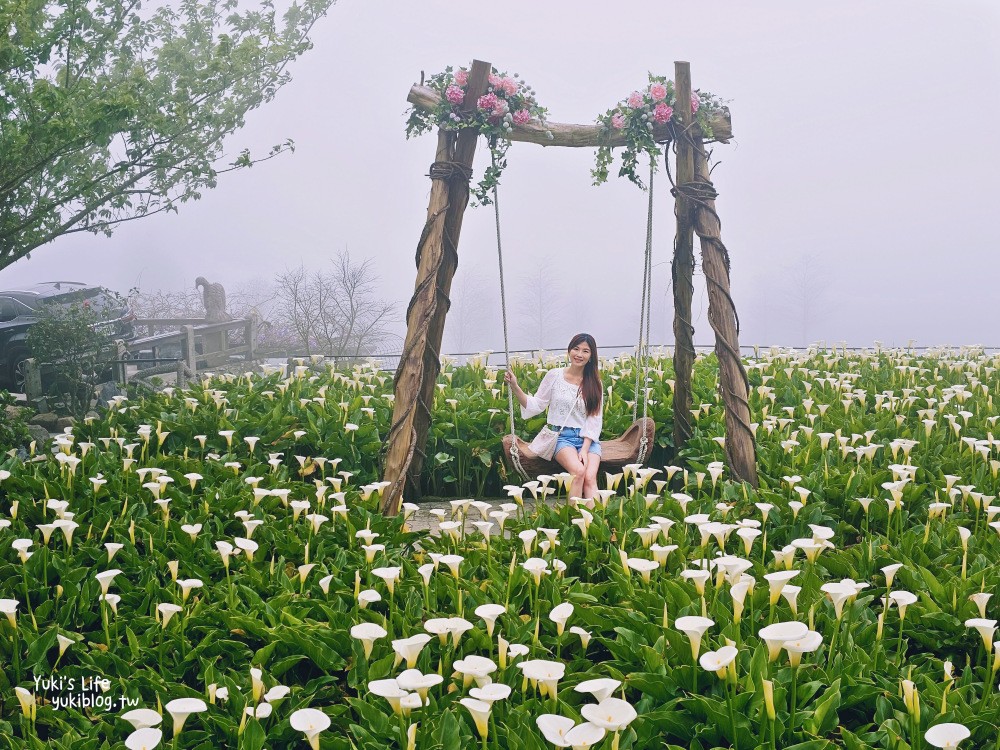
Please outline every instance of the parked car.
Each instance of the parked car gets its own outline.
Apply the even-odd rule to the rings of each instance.
[[[78,282],[56,281],[40,283],[19,289],[0,291],[0,376],[8,388],[19,392],[23,389],[25,361],[29,356],[26,340],[28,330],[38,319],[40,311],[47,305],[66,305],[80,304],[94,310],[101,320],[96,325],[116,339],[132,340],[135,336],[134,324],[135,316],[129,305],[102,287],[89,285]]]

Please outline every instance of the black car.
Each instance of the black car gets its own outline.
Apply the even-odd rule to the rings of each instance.
[[[0,291],[0,376],[9,388],[19,391],[23,389],[25,360],[30,356],[26,342],[27,331],[38,319],[39,311],[47,305],[69,305],[78,304],[95,309],[101,321],[98,325],[107,330],[113,338],[128,340],[135,338],[134,325],[135,315],[126,303],[103,288],[76,282],[57,281],[41,283],[15,290]]]

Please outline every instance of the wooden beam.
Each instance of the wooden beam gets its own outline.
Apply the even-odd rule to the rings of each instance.
[[[692,323],[693,277],[694,268],[692,210],[691,201],[678,190],[674,201],[677,226],[671,269],[674,308],[673,329],[675,341],[673,362],[675,375],[673,402],[674,423],[673,428],[674,450],[680,452],[692,434],[692,378],[695,353],[693,342],[694,327]],[[692,120],[690,63],[677,61],[675,65],[675,84],[678,124],[682,132]],[[679,138],[676,145],[676,183],[683,185],[694,180],[694,153],[690,138]]]
[[[592,148],[605,145],[620,146],[625,144],[624,135],[614,134],[609,137],[602,125],[585,125],[548,122],[543,124],[534,121],[522,126],[514,126],[510,136],[511,141],[530,142],[545,146],[554,146]],[[433,109],[440,101],[440,95],[435,89],[425,86],[413,85],[406,100],[418,108]],[[728,109],[715,115],[711,121],[713,136],[711,140],[726,143],[733,137],[730,113]],[[663,125],[654,127],[654,136],[659,143],[670,140],[669,129]],[[700,128],[694,127],[697,134],[702,135]],[[546,130],[552,134],[551,140],[546,134]]]
[[[457,266],[457,244],[469,193],[469,182],[459,173],[462,169],[470,176],[479,133],[469,129],[458,132],[438,129],[437,165],[452,165],[451,176],[439,175],[433,179],[426,223],[418,245],[415,290],[407,311],[407,333],[395,380],[395,398],[383,479],[390,482],[383,496],[382,510],[385,515],[395,515],[398,511],[409,478],[411,490],[419,486],[419,475],[434,396],[434,387],[440,368],[439,352],[452,279]],[[488,62],[474,61],[462,110],[471,111],[479,97],[486,91],[488,76],[492,68]]]

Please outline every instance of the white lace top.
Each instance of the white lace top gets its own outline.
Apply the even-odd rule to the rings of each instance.
[[[536,394],[527,396],[527,405],[521,408],[521,417],[527,419],[539,414],[548,409],[547,423],[557,427],[571,427],[580,428],[581,438],[589,438],[594,442],[599,442],[603,419],[603,393],[601,407],[596,414],[587,416],[585,403],[579,391],[579,386],[569,383],[564,376],[566,367],[547,371]]]

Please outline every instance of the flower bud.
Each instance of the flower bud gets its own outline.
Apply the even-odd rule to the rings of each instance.
[[[763,680],[763,689],[766,712],[769,720],[774,721],[776,717],[773,689],[773,683],[769,680]]]

